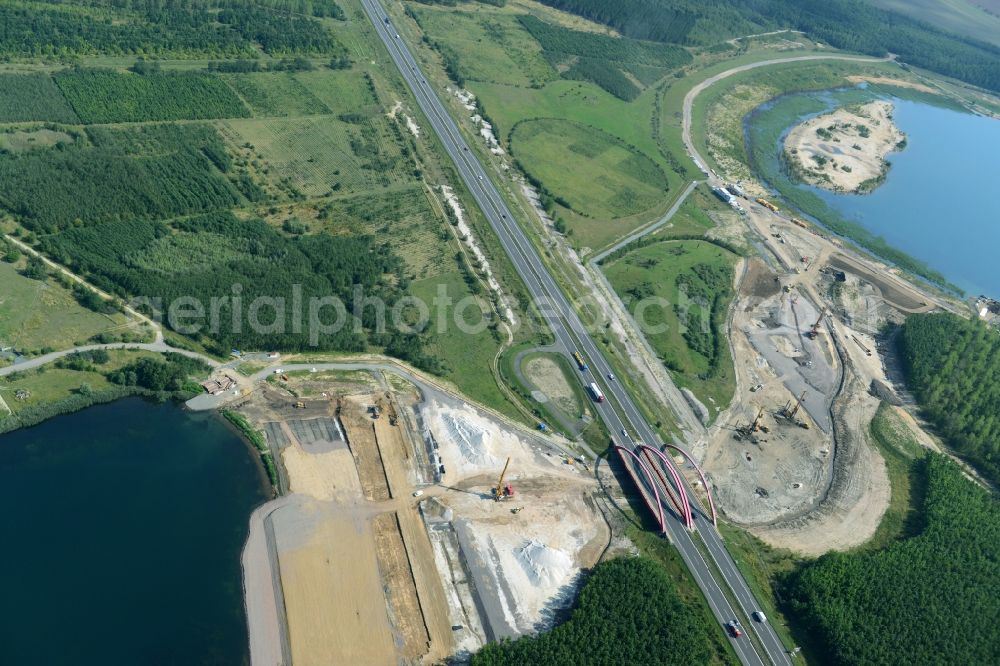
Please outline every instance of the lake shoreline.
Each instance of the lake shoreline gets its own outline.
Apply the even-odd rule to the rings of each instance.
[[[862,105],[846,105],[803,121],[788,132],[783,144],[785,160],[794,175],[807,184],[836,193],[869,194],[884,182],[890,167],[887,156],[906,147],[907,137],[893,122],[894,104],[885,100],[878,100]]]
[[[902,250],[879,234],[831,207],[825,200],[814,192],[796,183],[780,148],[791,128],[808,119],[828,112],[838,104],[832,96],[845,95],[854,103],[865,103],[890,96],[902,100],[910,100],[906,90],[868,92],[855,88],[833,88],[821,91],[784,93],[758,106],[743,118],[744,141],[747,147],[749,165],[755,177],[774,195],[782,199],[824,229],[854,244],[860,249],[912,276],[926,287],[937,290],[946,295],[963,298],[967,295],[965,291],[928,263],[907,251]],[[777,107],[794,99],[801,106],[784,120],[782,116],[761,121]],[[933,102],[944,108],[955,108],[953,100],[937,95]],[[915,90],[912,96],[917,100],[929,104],[928,95]]]

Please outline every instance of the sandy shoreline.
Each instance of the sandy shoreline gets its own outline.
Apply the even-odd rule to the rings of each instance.
[[[905,148],[906,135],[893,123],[892,114],[894,107],[890,102],[880,100],[863,105],[838,108],[832,112],[812,118],[795,127],[787,136],[784,147],[786,161],[800,179],[812,185],[836,192],[869,193],[883,182],[890,165],[885,159],[890,153]]]

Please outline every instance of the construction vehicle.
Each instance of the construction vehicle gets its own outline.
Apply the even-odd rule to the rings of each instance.
[[[297,401],[291,406],[296,409],[303,409],[305,406],[303,401]]]
[[[799,427],[807,430],[811,428],[809,422],[803,419],[796,419],[796,416],[804,400],[806,393],[804,389],[799,397],[798,397],[793,405],[792,401],[788,401],[781,412],[785,419]]]
[[[736,429],[736,439],[741,440],[748,437],[751,441],[756,442],[756,438],[755,433],[759,431],[766,431],[762,425],[762,420],[764,413],[764,408],[759,408],[756,416],[752,422],[745,426],[738,425]]]
[[[872,351],[865,345],[854,335],[852,335],[852,338],[857,345],[865,352],[867,356],[872,356]]]
[[[582,371],[586,371],[590,368],[578,350],[573,353],[573,357],[578,367]]]
[[[816,321],[812,326],[810,331],[805,334],[810,339],[815,339],[818,335],[819,331],[819,327],[821,323],[825,317],[827,313],[827,308],[824,307],[821,311]]]
[[[765,199],[758,197],[755,201],[762,206],[773,212],[777,212],[779,210],[777,206],[770,202]]]
[[[794,420],[796,414],[801,406],[806,394],[804,389],[793,405],[791,399],[787,402],[782,411],[782,414],[790,421]]]
[[[379,401],[380,405],[384,404],[386,405],[385,410],[387,413],[389,424],[392,426],[396,426],[398,422],[398,418],[390,392],[385,392],[385,403]]]
[[[504,480],[510,461],[510,457],[508,457],[495,488],[493,488],[493,499],[498,502],[514,496],[514,490],[511,484],[504,485]]]

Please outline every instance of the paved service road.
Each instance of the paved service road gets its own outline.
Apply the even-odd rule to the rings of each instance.
[[[658,440],[627,392],[617,382],[606,379],[612,370],[567,299],[549,273],[537,252],[514,218],[480,162],[474,157],[456,125],[426,79],[407,46],[386,18],[387,14],[376,0],[361,0],[365,10],[428,120],[492,228],[560,344],[567,350],[579,350],[589,360],[592,374],[581,376],[583,383],[598,382],[607,396],[607,401],[595,404],[595,410],[611,432],[617,434],[626,428],[637,440],[655,444]],[[705,595],[717,620],[722,624],[738,617],[727,596],[695,542],[695,537],[671,511],[673,518],[666,521],[667,532]],[[727,585],[731,586],[739,607],[747,614],[758,608],[749,589],[725,549],[717,532],[710,526],[710,519],[701,514],[698,528]],[[744,626],[747,631],[757,630],[767,655],[762,657],[747,636],[730,641],[743,664],[790,664],[788,656],[770,626],[760,626]],[[618,438],[623,446],[632,446],[631,438]]]

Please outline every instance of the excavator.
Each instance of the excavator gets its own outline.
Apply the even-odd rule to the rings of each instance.
[[[493,499],[498,502],[514,496],[514,490],[511,484],[504,485],[504,480],[510,461],[510,457],[508,457],[495,488],[493,488]]]

